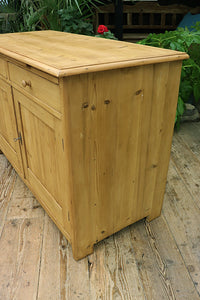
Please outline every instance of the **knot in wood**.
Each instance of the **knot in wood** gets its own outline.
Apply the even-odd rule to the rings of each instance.
[[[89,106],[88,102],[84,102],[82,105],[82,109],[84,109],[88,107]]]
[[[142,89],[138,90],[137,90],[135,94],[138,95],[142,93]]]
[[[106,100],[105,99],[104,104],[108,104],[106,105],[110,104],[110,100]]]

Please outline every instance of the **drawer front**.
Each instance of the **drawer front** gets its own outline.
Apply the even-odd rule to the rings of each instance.
[[[10,63],[9,64],[9,73],[11,82],[15,83],[31,95],[37,98],[44,103],[56,110],[60,112],[60,94],[59,85],[52,82],[45,78],[33,73],[26,69],[24,69],[14,64]]]
[[[7,78],[7,64],[5,60],[1,58],[0,59],[0,75],[6,78]]]

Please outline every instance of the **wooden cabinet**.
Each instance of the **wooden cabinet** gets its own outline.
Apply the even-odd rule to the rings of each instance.
[[[160,215],[165,188],[176,107],[182,60],[188,56],[184,53],[132,44],[58,32],[46,31],[26,33],[5,34],[0,37],[0,147],[21,177],[56,224],[72,245],[74,259],[80,259],[93,251],[93,245],[104,238],[140,219],[146,217],[152,219]]]

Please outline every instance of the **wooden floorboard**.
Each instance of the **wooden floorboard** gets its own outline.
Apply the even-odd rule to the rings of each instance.
[[[141,300],[175,300],[200,300],[200,123],[186,123],[181,126],[180,131],[174,133],[165,197],[161,216],[150,222],[142,220],[128,227],[95,245],[93,254],[77,262],[73,259],[71,246],[63,236],[18,176],[3,154],[0,155],[0,300],[81,300]]]

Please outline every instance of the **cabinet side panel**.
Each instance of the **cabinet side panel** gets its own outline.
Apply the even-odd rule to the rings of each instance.
[[[145,197],[152,207],[151,212],[147,219],[151,220],[159,216],[161,212],[165,189],[170,156],[173,132],[178,96],[180,77],[182,62],[178,61],[176,62],[164,63],[155,65],[155,70],[153,94],[153,104],[152,109],[150,130],[148,151],[146,179],[145,180]]]
[[[163,126],[163,117],[165,105],[167,89],[167,85],[169,74],[169,62],[164,64],[160,64],[154,65],[153,90],[153,103],[151,113],[150,129],[149,133],[148,142],[147,161],[145,178],[144,193],[144,199],[148,204],[150,209],[151,209],[153,201],[157,176],[159,176],[158,172],[158,168],[159,154],[161,145]]]
[[[90,249],[91,245],[98,241],[128,225],[146,216],[151,212],[148,205],[143,203],[144,193],[144,183],[147,153],[147,143],[149,132],[150,115],[152,96],[153,66],[149,66],[124,69],[73,76],[65,79],[66,87],[69,91],[68,96],[68,115],[70,135],[71,161],[73,189],[73,198],[75,242],[81,258],[81,249]]]

